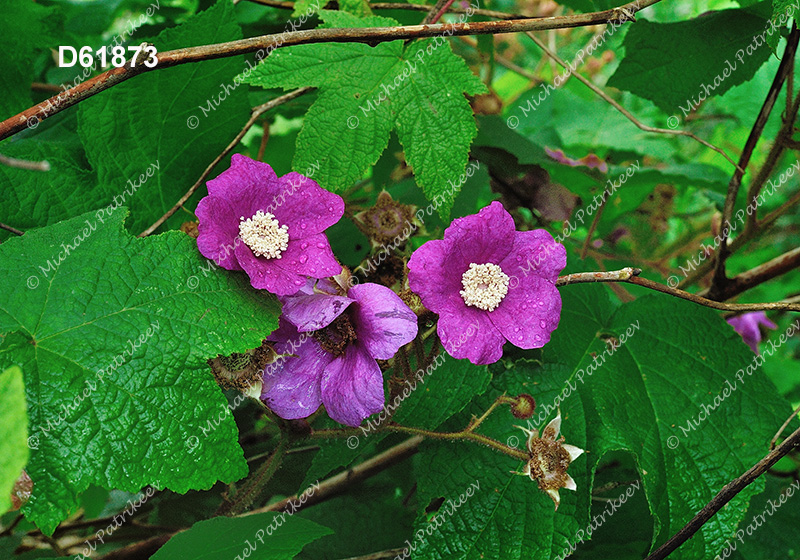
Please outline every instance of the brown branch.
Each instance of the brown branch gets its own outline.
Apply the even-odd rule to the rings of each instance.
[[[693,535],[726,504],[740,492],[796,447],[800,444],[800,428],[794,432],[780,445],[771,451],[745,473],[724,486],[711,501],[707,504],[678,532],[649,556],[644,560],[661,560],[665,558]]]
[[[556,286],[563,286],[579,283],[614,282],[630,283],[690,301],[703,306],[723,311],[740,311],[777,310],[800,311],[800,303],[788,302],[733,304],[721,303],[675,288],[670,287],[639,276],[641,269],[629,267],[617,271],[607,272],[591,272],[571,274],[557,278]]]
[[[100,557],[99,560],[138,560],[144,558],[149,558],[157,552],[174,534],[163,534],[143,541],[137,542],[119,549],[113,551]]]
[[[404,3],[378,2],[369,4],[369,8],[373,10],[396,10],[429,12],[433,10],[434,5],[428,5]],[[473,14],[504,20],[512,19],[535,18],[541,16],[527,16],[520,14],[513,14],[492,10],[478,8],[470,10]],[[280,0],[249,0],[250,2],[271,7],[290,10],[294,10],[295,2]],[[464,13],[468,10],[458,5],[448,8],[448,13]],[[339,9],[339,3],[334,1],[326,4],[325,9]]]
[[[423,438],[417,435],[343,472],[321,482],[315,490],[307,495],[304,503],[299,504],[297,494],[261,508],[246,512],[242,516],[251,515],[268,511],[285,511],[291,508],[293,512],[336,496],[351,487],[406,459],[416,453]]]
[[[738,275],[729,281],[717,294],[719,301],[728,300],[760,284],[775,278],[800,266],[800,246],[752,269]],[[708,296],[709,289],[697,293],[701,296]]]
[[[365,43],[374,46],[382,42],[438,36],[457,36],[487,34],[497,34],[579,27],[600,24],[619,17],[620,11],[634,13],[656,3],[661,0],[638,0],[614,9],[582,14],[541,18],[531,18],[496,21],[347,29],[326,28],[267,35],[223,43],[181,49],[159,53],[157,65],[152,69],[140,64],[133,68],[125,66],[107,71],[26,110],[0,123],[0,140],[7,138],[34,124],[134,76],[142,73],[189,63],[228,57],[296,45],[334,42],[339,43]]]
[[[751,229],[745,229],[744,232],[728,243],[730,253],[733,253],[753,239],[757,234],[765,231],[772,227],[778,219],[791,209],[796,204],[800,201],[800,191],[798,191],[779,207],[757,222],[755,227]],[[682,287],[686,286],[701,278],[711,271],[714,266],[714,258],[706,261],[695,269],[695,271],[678,284]]]
[[[700,138],[691,132],[680,130],[676,130],[653,127],[646,125],[637,119],[634,115],[592,82],[577,72],[572,72],[571,75],[588,87],[597,95],[616,109],[642,131],[654,133],[688,137],[720,154],[728,161],[737,168],[737,171],[743,171],[735,161],[722,149]],[[538,38],[530,32],[526,32],[527,36],[533,40],[546,54],[564,68],[569,69],[568,64],[549,48]]]
[[[310,90],[312,88],[300,88],[254,108],[250,118],[241,130],[225,148],[207,167],[198,179],[181,198],[175,205],[150,226],[138,236],[143,237],[150,235],[177,211],[194,193],[206,179],[220,161],[237,146],[240,141],[263,113],[273,108],[296,98]]]
[[[384,560],[399,557],[397,556],[402,556],[406,548],[401,546],[400,548],[390,549],[382,551],[376,552],[361,556],[355,557],[351,557],[343,560]]]
[[[732,216],[744,172],[747,167],[776,101],[779,93],[792,67],[791,62],[794,58],[800,35],[794,25],[789,37],[786,49],[775,76],[742,151],[737,168],[729,183],[726,197],[723,208],[722,224],[729,223]],[[731,253],[727,242],[730,231],[724,227],[722,234],[720,247],[715,256],[714,273],[710,293],[712,298],[718,299],[717,292],[725,287],[728,282],[725,264],[726,260]]]
[[[16,235],[21,236],[25,233],[13,227],[6,224],[0,222],[0,229],[2,229],[10,232],[15,234]]]

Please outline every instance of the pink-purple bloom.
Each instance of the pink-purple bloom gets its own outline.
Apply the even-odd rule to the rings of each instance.
[[[323,189],[312,179],[294,172],[278,177],[269,165],[237,154],[232,157],[231,167],[207,183],[209,194],[199,202],[196,213],[199,219],[198,247],[201,253],[226,270],[246,270],[253,287],[282,295],[294,294],[305,285],[307,277],[322,278],[338,274],[341,270],[323,231],[340,220],[344,212],[344,202],[340,197]]]
[[[728,319],[727,321],[744,340],[754,353],[759,354],[758,345],[762,338],[759,324],[771,329],[776,329],[777,325],[768,319],[764,311],[757,311],[742,314]]]
[[[566,249],[543,230],[516,232],[513,219],[499,202],[493,202],[477,214],[454,220],[444,233],[444,239],[427,242],[414,253],[408,263],[410,288],[420,296],[424,305],[439,316],[437,331],[445,349],[455,358],[466,358],[476,364],[489,364],[500,359],[505,340],[523,349],[538,348],[546,344],[559,322],[562,301],[554,282],[566,264]]]
[[[381,285],[368,283],[346,288],[345,273],[332,280],[311,281],[296,295],[283,298],[283,312],[279,328],[267,338],[273,342],[278,359],[264,369],[261,399],[278,415],[287,419],[306,418],[324,404],[329,416],[338,422],[350,426],[358,426],[366,417],[381,410],[384,404],[383,374],[376,360],[391,359],[400,347],[414,339],[417,334],[417,317],[393,290]]]

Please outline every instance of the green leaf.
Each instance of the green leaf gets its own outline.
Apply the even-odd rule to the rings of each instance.
[[[22,371],[17,367],[12,367],[0,374],[0,513],[6,512],[11,506],[10,498],[15,482],[28,462],[29,454],[29,449],[27,445],[28,425]]]
[[[302,131],[298,137],[294,169],[304,169],[313,164],[320,164],[319,182],[330,190],[341,192],[363,177],[387,147],[391,130],[396,127],[408,161],[416,174],[416,178],[429,200],[440,200],[439,213],[446,218],[458,191],[447,183],[456,181],[465,170],[470,145],[477,132],[472,111],[463,93],[476,94],[486,91],[485,86],[469,70],[464,61],[455,55],[444,38],[415,41],[406,47],[402,41],[382,43],[374,47],[362,44],[301,45],[276,51],[244,79],[249,83],[267,88],[312,86],[320,89],[318,98],[307,113]],[[322,10],[327,27],[357,28],[398,25],[395,20],[375,16],[361,19],[347,13]]]
[[[109,205],[130,207],[132,215],[127,225],[137,234],[146,228],[173,206],[236,134],[247,119],[250,111],[246,88],[232,79],[246,67],[242,57],[233,57],[148,72],[81,103],[79,111],[80,133],[89,160],[97,172],[100,185],[89,193],[82,189],[84,198],[91,198],[95,208]],[[241,39],[241,31],[235,21],[234,6],[230,1],[220,0],[217,4],[174,29],[165,30],[153,41],[159,52],[175,49]],[[177,227],[185,217],[180,215],[171,222]]]
[[[478,448],[465,453],[454,445],[431,443],[423,447],[416,460],[420,508],[443,496],[454,501],[479,477],[480,489],[451,515],[448,510],[439,529],[429,533],[430,522],[420,514],[415,529],[425,531],[426,541],[417,548],[416,558],[550,557],[564,553],[576,540],[576,531],[587,526],[591,485],[596,466],[606,453],[626,449],[634,458],[654,520],[654,544],[659,544],[683,526],[719,489],[763,457],[772,434],[791,410],[785,401],[776,395],[774,387],[758,367],[732,392],[726,389],[739,370],[753,363],[754,356],[718,313],[668,296],[647,295],[614,310],[604,289],[597,286],[573,286],[562,289],[563,309],[559,328],[543,351],[542,362],[527,361],[507,362],[505,371],[495,371],[492,388],[467,410],[478,415],[500,393],[528,392],[537,399],[537,412],[528,422],[528,428],[542,428],[561,408],[565,441],[589,451],[568,469],[578,486],[577,492],[561,490],[561,506],[554,514],[552,501],[530,480],[507,473],[522,466],[487,449]],[[744,517],[750,498],[763,489],[763,480],[748,487],[675,553],[676,558],[709,558],[717,554]],[[496,411],[480,429],[501,442],[523,441],[522,433],[513,427],[515,420]],[[619,347],[611,354],[612,339]],[[698,422],[690,428],[689,419]]]
[[[750,79],[771,54],[771,50],[766,44],[769,28],[766,20],[747,11],[734,9],[709,13],[691,20],[672,23],[658,23],[639,21],[631,27],[624,40],[626,55],[607,85],[628,91],[652,101],[665,112],[683,118],[707,98],[723,94],[731,88]],[[760,38],[759,46],[754,42],[756,37]]]
[[[0,89],[4,93],[0,98],[0,119],[8,118],[32,105],[31,87],[34,77],[34,61],[37,55],[52,45],[55,40],[52,34],[53,22],[51,16],[54,12],[52,8],[42,6],[29,0],[6,0],[3,4],[3,18],[0,24],[0,52],[4,53],[0,60]]]
[[[123,209],[100,221],[90,213],[4,242],[0,249],[7,288],[0,295],[0,368],[16,364],[24,370],[33,451],[28,470],[35,486],[25,514],[48,534],[77,505],[77,495],[91,484],[135,492],[147,484],[180,492],[209,487],[218,480],[230,482],[247,473],[231,413],[207,366],[206,359],[256,347],[277,325],[278,308],[274,298],[253,291],[245,274],[213,271],[214,265],[200,256],[195,241],[179,231],[141,240],[124,232]]]
[[[218,517],[197,523],[189,530],[177,534],[152,556],[152,560],[175,560],[187,558],[198,560],[230,560],[234,558],[249,558],[253,560],[292,560],[307,544],[333,532],[328,528],[308,520],[285,513],[266,512],[254,515],[236,518]]]
[[[395,399],[398,410],[393,420],[400,424],[429,429],[435,429],[452,416],[462,410],[474,397],[483,393],[492,379],[487,366],[479,366],[452,358],[443,349],[433,363],[424,371],[416,370],[414,378],[403,385],[401,394]],[[407,398],[401,398],[408,392]]]
[[[325,4],[320,0],[297,0],[294,5],[294,9],[292,13],[292,17],[295,18],[304,14],[307,15],[311,15],[320,11]]]
[[[27,170],[0,165],[0,189],[7,204],[0,205],[0,220],[23,231],[52,224],[108,204],[114,196],[114,191],[98,184],[95,174],[89,170],[82,152],[54,142],[45,142],[35,137],[20,140],[3,147],[4,155],[30,161],[47,161],[50,165],[50,171],[46,172]]]

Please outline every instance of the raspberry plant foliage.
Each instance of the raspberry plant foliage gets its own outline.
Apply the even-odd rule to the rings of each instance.
[[[0,30],[0,113],[0,557],[104,558],[607,558],[637,559],[738,557],[754,560],[790,557],[798,512],[798,358],[798,115],[796,2],[706,2],[415,3],[140,0],[104,1],[12,0]],[[158,50],[155,69],[59,67],[58,47],[138,46],[146,42]]]

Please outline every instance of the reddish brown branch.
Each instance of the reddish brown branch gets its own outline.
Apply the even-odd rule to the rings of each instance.
[[[718,292],[718,296],[720,300],[726,300],[736,296],[760,284],[775,278],[800,266],[800,248],[796,248],[754,268],[738,275],[729,281],[723,289]],[[705,290],[697,294],[701,296],[706,296],[709,290]]]
[[[187,48],[158,53],[158,63],[152,70],[141,64],[134,68],[124,67],[111,69],[0,123],[0,141],[81,101],[141,73],[189,63],[228,57],[296,45],[333,42],[342,43],[359,42],[374,46],[382,42],[440,36],[455,36],[510,33],[579,27],[606,23],[620,18],[620,13],[632,14],[654,4],[660,0],[637,0],[615,9],[591,13],[541,18],[516,19],[501,21],[347,29],[316,29],[274,34],[217,44]]]
[[[746,472],[723,487],[716,496],[697,513],[694,518],[664,544],[644,560],[661,560],[665,558],[693,535],[727,503],[747,486],[753,482],[783,457],[800,444],[800,428],[794,432],[779,446],[773,450]]]

